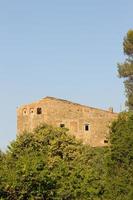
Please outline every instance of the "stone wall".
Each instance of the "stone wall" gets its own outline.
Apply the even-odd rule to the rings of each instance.
[[[117,118],[118,113],[113,113],[112,109],[109,111],[93,108],[70,102],[65,100],[62,100],[51,97],[47,97],[45,98],[40,100],[40,101],[27,105],[21,106],[17,111],[17,125],[18,135],[23,134],[24,131],[28,131],[30,132],[40,124],[45,123],[55,126],[60,127],[60,126],[64,126],[69,129],[69,133],[70,133],[76,136],[76,138],[81,139],[84,143],[88,143],[92,146],[103,146],[107,145],[107,141],[108,142],[106,138],[109,133],[109,125],[113,120]]]

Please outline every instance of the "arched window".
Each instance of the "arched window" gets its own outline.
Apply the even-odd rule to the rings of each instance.
[[[34,113],[34,109],[32,107],[30,110],[30,114],[33,114]]]
[[[38,115],[42,114],[42,108],[38,107],[37,109],[37,113]]]
[[[23,110],[23,115],[27,115],[27,109],[25,107]]]

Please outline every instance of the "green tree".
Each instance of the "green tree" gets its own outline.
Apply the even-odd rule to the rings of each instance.
[[[110,150],[107,156],[107,177],[106,181],[107,189],[105,199],[110,200],[132,200],[133,198],[133,113],[121,113],[119,116],[117,121],[113,122],[111,129],[110,138],[110,144],[111,142]]]
[[[91,149],[88,145],[84,145],[80,142],[76,141],[74,137],[70,136],[66,129],[62,128],[54,128],[50,126],[44,125],[35,130],[33,134],[27,133],[20,137],[10,145],[5,159],[3,163],[0,171],[1,183],[1,187],[2,191],[1,195],[3,199],[10,200],[35,200],[33,199],[47,200],[102,200],[105,189],[104,188],[104,174],[105,174],[103,165],[104,163],[104,154],[106,151],[106,149],[99,148],[95,149],[96,148]]]
[[[124,53],[125,53],[127,57],[124,63],[120,64],[118,64],[118,70],[119,76],[126,79],[124,82],[125,86],[125,88],[127,99],[126,105],[128,106],[129,110],[133,110],[133,30],[129,30],[127,33],[126,37],[124,38],[123,47]]]

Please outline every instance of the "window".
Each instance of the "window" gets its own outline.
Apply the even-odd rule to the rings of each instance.
[[[42,114],[42,108],[37,108],[37,113],[38,115]]]
[[[108,143],[108,140],[104,140],[104,143]]]
[[[87,131],[91,130],[90,129],[90,125],[89,124],[85,124],[84,126],[84,130]]]
[[[25,107],[23,110],[23,115],[27,115],[27,109]]]
[[[65,127],[65,124],[60,124],[60,127],[63,128]]]
[[[33,114],[34,113],[34,109],[32,107],[30,110],[30,114]]]

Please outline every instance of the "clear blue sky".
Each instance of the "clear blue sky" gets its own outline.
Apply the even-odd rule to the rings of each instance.
[[[117,62],[122,62],[124,58],[122,47],[123,38],[127,31],[133,28],[133,0],[114,0],[110,1],[104,0],[41,0],[25,0],[21,1],[15,0],[5,0],[0,2],[0,92],[0,148],[5,149],[7,144],[16,137],[16,110],[17,106],[34,101],[46,96],[52,96],[67,99],[76,102],[105,109],[110,106],[114,107],[115,111],[120,111],[120,105],[124,106],[124,88],[121,80],[117,76]]]

